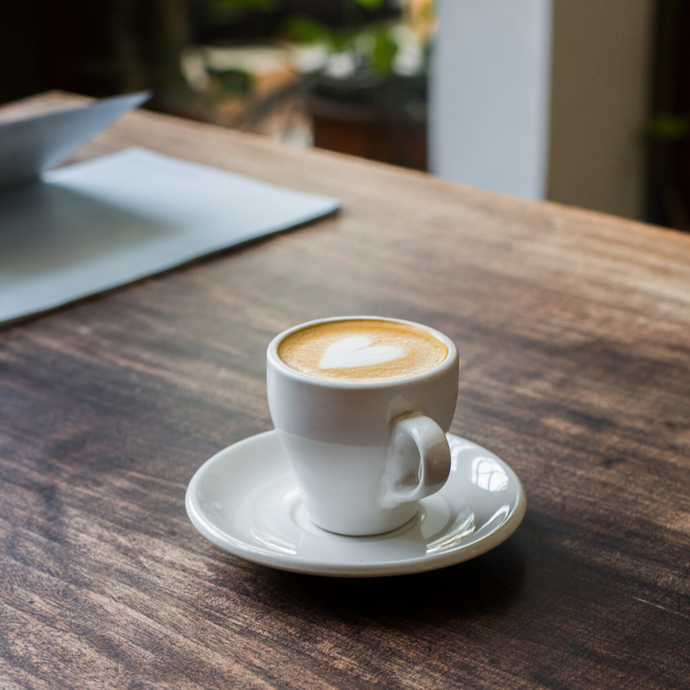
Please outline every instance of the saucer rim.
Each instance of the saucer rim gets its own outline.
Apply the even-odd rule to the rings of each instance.
[[[502,543],[512,535],[521,523],[526,512],[526,496],[520,479],[508,464],[492,452],[476,443],[455,434],[449,435],[470,443],[495,457],[508,472],[517,489],[517,499],[508,516],[499,526],[480,538],[463,546],[448,552],[362,565],[352,562],[328,564],[312,559],[290,560],[283,556],[265,552],[220,531],[206,519],[196,500],[196,488],[207,471],[230,451],[241,451],[242,446],[251,445],[267,437],[276,436],[275,429],[256,434],[225,447],[206,460],[195,472],[188,485],[185,496],[185,509],[192,524],[205,538],[223,550],[248,561],[287,572],[332,577],[379,577],[411,574],[431,571],[460,563],[484,554]],[[367,541],[380,537],[389,538],[388,533],[366,537]],[[363,538],[334,535],[341,539],[359,540]],[[330,534],[323,529],[325,535]]]

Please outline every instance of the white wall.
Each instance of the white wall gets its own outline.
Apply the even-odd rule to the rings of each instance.
[[[439,0],[439,31],[432,74],[430,130],[431,170],[441,177],[525,197],[550,199],[634,218],[642,216],[645,188],[645,155],[643,133],[647,117],[655,0]]]
[[[438,0],[439,30],[435,47],[435,58],[431,87],[430,153],[432,171],[442,177],[511,194],[541,199],[546,193],[551,23],[551,0]]]

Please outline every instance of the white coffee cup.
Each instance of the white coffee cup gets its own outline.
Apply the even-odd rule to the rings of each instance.
[[[354,536],[375,534],[394,530],[413,518],[417,512],[419,499],[434,493],[443,486],[450,472],[450,452],[445,434],[453,420],[458,388],[458,357],[456,348],[448,337],[429,327],[401,320],[367,316],[327,318],[299,325],[280,334],[270,343],[267,353],[267,387],[270,412],[282,446],[295,472],[307,515],[317,526],[332,532]],[[440,342],[447,353],[440,363],[421,373],[391,380],[361,381],[329,380],[293,369],[279,355],[279,348],[288,336],[298,337],[312,327],[339,322],[351,322],[368,327],[367,321],[399,324],[423,331],[426,338]],[[369,354],[376,356],[376,348],[369,348]]]

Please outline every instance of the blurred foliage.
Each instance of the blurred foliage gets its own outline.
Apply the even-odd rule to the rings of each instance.
[[[690,121],[686,118],[677,115],[669,114],[658,114],[652,120],[650,124],[648,134],[651,139],[658,142],[673,142],[686,140],[690,134]]]
[[[389,76],[393,71],[393,66],[394,60],[398,52],[398,44],[391,36],[389,32],[384,29],[371,29],[370,35],[372,39],[372,49],[370,55],[371,67],[375,74],[382,76]]]
[[[222,92],[224,96],[233,95],[245,95],[251,93],[253,86],[253,82],[252,75],[244,71],[234,69],[215,71],[209,69],[209,75],[215,79],[218,89]]]
[[[279,8],[280,4],[279,0],[212,0],[217,5],[241,11],[246,11],[257,10],[267,12],[275,11]],[[367,10],[373,11],[382,7],[384,0],[344,0],[345,3],[353,3]]]
[[[352,0],[362,7],[369,10],[375,10],[380,8],[383,4],[383,0]]]
[[[265,12],[271,12],[276,10],[279,6],[278,0],[212,0],[215,4],[225,8],[232,9],[239,12],[257,10]]]
[[[421,56],[429,36],[429,28],[434,22],[433,2],[403,2],[403,20],[372,21],[372,13],[382,9],[385,5],[385,0],[340,0],[345,24],[338,28],[333,28],[321,20],[307,14],[294,14],[283,23],[279,36],[291,43],[303,46],[321,46],[328,55],[341,58],[341,66],[347,59],[352,65],[351,73],[347,77],[372,77],[377,80],[384,80],[394,75],[396,71],[396,58],[406,50],[409,57],[410,41],[410,31],[404,43],[398,30],[401,21],[409,27],[413,26],[419,45],[412,47],[413,52]],[[212,0],[218,5],[240,12],[258,10],[267,12],[280,10],[281,0]],[[424,58],[416,59],[419,67],[411,69],[410,74],[424,69]],[[332,72],[329,77],[336,77]],[[326,65],[325,72],[329,71]]]
[[[281,33],[286,40],[300,45],[317,44],[323,45],[330,53],[340,53],[351,51],[360,65],[370,69],[376,76],[384,78],[392,74],[394,60],[398,52],[398,45],[391,34],[392,23],[371,24],[358,28],[349,26],[333,29],[321,21],[306,15],[296,15],[289,18],[283,25]]]

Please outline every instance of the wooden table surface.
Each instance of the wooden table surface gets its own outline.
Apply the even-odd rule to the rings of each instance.
[[[130,114],[79,152],[80,160],[135,144],[290,187],[340,197],[344,210],[335,217],[162,275],[0,331],[0,688],[69,688],[690,688],[690,235],[552,204],[527,202],[443,182],[429,176],[324,152],[293,150],[263,139],[146,112]],[[523,524],[504,544],[477,559],[435,572],[394,578],[350,580],[291,574],[248,563],[213,546],[193,528],[184,511],[185,488],[195,470],[220,448],[272,427],[265,397],[265,348],[275,333],[307,319],[353,313],[386,315],[424,322],[450,335],[460,351],[460,387],[453,431],[495,451],[512,466],[524,483],[529,506]],[[14,106],[15,114],[77,102],[70,96],[51,94]]]

